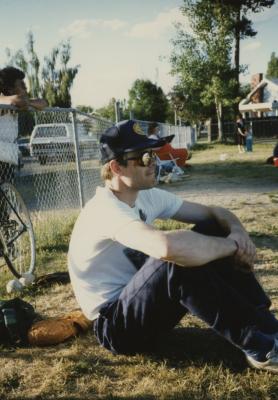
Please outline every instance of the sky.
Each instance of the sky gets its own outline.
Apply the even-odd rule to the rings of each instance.
[[[165,93],[169,92],[176,81],[170,74],[169,56],[172,49],[171,41],[175,36],[174,22],[182,22],[185,29],[190,29],[187,18],[181,15],[179,8],[183,3],[181,0],[19,0],[0,0],[0,67],[4,67],[7,59],[5,49],[9,48],[13,51],[26,47],[26,36],[28,31],[32,30],[35,38],[35,48],[41,60],[51,52],[52,48],[67,38],[71,38],[72,54],[70,65],[81,65],[72,89],[72,105],[89,105],[96,109],[106,105],[112,97],[119,99],[127,99],[129,90],[136,79],[148,79],[162,87]],[[270,9],[258,14],[252,14],[251,18],[258,33],[254,38],[242,41],[240,63],[248,66],[248,70],[241,77],[241,82],[249,82],[251,75],[260,72],[265,73],[272,51],[278,56],[278,5],[277,0],[275,5]]]

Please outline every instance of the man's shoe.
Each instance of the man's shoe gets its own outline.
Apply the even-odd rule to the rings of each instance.
[[[252,357],[246,354],[247,361],[251,367],[258,369],[275,372],[278,373],[278,341],[276,340],[275,339],[273,348],[266,356],[266,361],[258,361],[256,360]]]

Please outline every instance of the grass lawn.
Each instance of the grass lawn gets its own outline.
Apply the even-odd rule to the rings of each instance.
[[[89,332],[74,339],[56,346],[11,349],[3,348],[1,352],[0,365],[0,399],[81,399],[141,399],[198,400],[203,399],[266,400],[278,398],[278,375],[249,369],[242,353],[213,332],[203,323],[194,317],[186,316],[170,335],[157,343],[157,352],[148,355],[124,356],[114,356],[98,346],[93,334]],[[271,154],[272,146],[264,144],[254,146],[254,152],[250,154],[238,154],[235,146],[211,144],[196,146],[190,163],[192,167],[188,172],[189,176],[181,182],[160,186],[190,200],[229,207],[243,222],[258,248],[258,259],[255,267],[258,277],[273,300],[273,309],[278,317],[278,168],[264,164],[265,159]],[[65,270],[67,246],[75,215],[70,215],[67,219],[64,215],[54,221],[47,218],[40,222],[42,230],[37,228],[37,268],[38,274]],[[59,315],[78,308],[70,286],[56,284],[49,288],[32,288],[23,292],[23,298],[31,302],[44,317]],[[157,220],[157,226],[161,229],[175,229],[183,225]],[[6,296],[2,290],[2,297]]]

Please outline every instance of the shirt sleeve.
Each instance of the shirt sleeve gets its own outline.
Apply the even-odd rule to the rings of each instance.
[[[165,219],[172,218],[177,212],[181,206],[184,201],[179,197],[174,194],[167,191],[154,188],[149,191],[152,198],[151,203],[154,207],[154,219],[157,218]]]

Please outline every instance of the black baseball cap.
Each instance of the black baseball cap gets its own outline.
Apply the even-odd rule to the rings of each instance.
[[[107,129],[101,136],[100,141],[101,162],[104,164],[110,160],[115,159],[128,152],[150,148],[158,148],[170,142],[175,137],[172,135],[157,139],[149,139],[142,129],[139,123],[134,120],[124,120]]]

